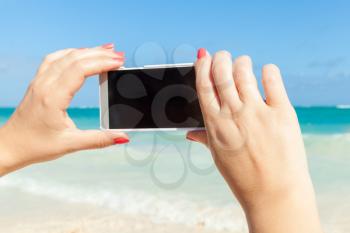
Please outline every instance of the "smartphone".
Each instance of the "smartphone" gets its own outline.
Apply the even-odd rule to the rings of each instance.
[[[155,65],[133,68],[123,68],[100,74],[100,113],[101,129],[129,131],[189,130],[204,129],[204,123],[196,92],[195,81],[195,73],[193,64],[174,64],[170,65]]]

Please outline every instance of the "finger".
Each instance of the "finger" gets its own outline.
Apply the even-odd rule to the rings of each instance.
[[[92,48],[70,48],[57,51],[46,56],[46,60],[51,63],[67,55],[73,51],[77,50],[78,51],[87,50],[89,49],[94,50],[107,51],[105,50],[115,49],[115,47],[114,43],[108,43]]]
[[[47,70],[48,67],[53,63],[64,56],[65,56],[71,52],[75,50],[76,49],[70,48],[66,49],[65,49],[57,51],[53,53],[49,54],[44,58],[42,63],[39,68],[38,73],[39,74],[40,74]]]
[[[107,56],[113,58],[119,58],[123,57],[124,58],[125,56],[123,52],[116,52],[110,49],[104,49],[100,47],[95,47],[97,48],[80,49],[76,49],[67,54],[54,62],[53,64],[56,68],[57,71],[63,71],[73,64],[83,59],[98,57],[103,56]]]
[[[111,49],[107,48],[109,47],[104,48],[103,46],[99,46],[94,48],[90,48],[72,49],[73,48],[58,51],[54,53],[47,55],[38,72],[39,79],[45,79],[48,81],[52,81],[47,79],[47,77],[51,77],[52,80],[53,74],[60,74],[68,66],[73,63],[77,60],[95,56],[103,56],[103,55],[111,57],[124,57],[124,52],[116,52]],[[47,71],[50,72],[50,75],[40,75]]]
[[[289,105],[290,103],[287,93],[285,89],[279,68],[275,65],[271,64],[263,66],[262,77],[262,81],[265,95],[266,99],[266,104],[272,106],[278,106]]]
[[[201,143],[206,146],[208,146],[207,141],[208,143],[206,130],[197,130],[195,131],[191,131],[187,132],[186,138],[191,141],[193,141]]]
[[[92,130],[74,130],[73,132],[69,131],[66,136],[70,138],[70,142],[69,143],[71,151],[76,151],[90,149],[95,149],[104,148],[112,145],[128,143],[129,139],[125,133],[121,132],[108,131]]]
[[[230,106],[228,107],[233,108],[237,109],[240,106],[241,102],[239,98],[238,94],[233,78],[233,71],[231,55],[228,51],[221,51],[216,53],[213,59],[212,66],[212,74],[216,89],[220,99],[220,103],[221,107]]]
[[[114,49],[115,47],[116,46],[112,43],[107,43],[105,44],[101,45],[103,46],[98,46],[104,49]]]
[[[257,82],[254,73],[253,74],[252,62],[249,56],[242,56],[238,58],[237,58],[234,63],[233,70],[234,79],[240,98],[243,102],[250,100],[263,102],[259,91],[257,86]]]
[[[219,101],[213,82],[211,75],[211,62],[212,60],[210,54],[204,49],[202,48],[198,50],[198,59],[195,64],[196,78],[196,88],[201,109],[204,119],[216,115],[220,110],[220,106]]]
[[[114,58],[103,56],[101,57],[93,57],[79,60],[67,67],[65,71],[59,77],[55,82],[57,86],[56,90],[60,91],[68,92],[69,95],[73,95],[80,89],[84,82],[86,77],[109,71],[110,70],[116,69],[120,67],[124,64],[124,58]]]

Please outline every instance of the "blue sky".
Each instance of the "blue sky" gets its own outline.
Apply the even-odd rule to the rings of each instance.
[[[194,60],[196,48],[205,47],[212,53],[222,49],[228,50],[235,56],[247,54],[254,59],[256,75],[260,80],[260,70],[263,64],[272,63],[279,65],[282,70],[287,88],[294,105],[321,105],[350,104],[350,30],[349,1],[192,1],[109,1],[105,0],[87,1],[1,0],[0,8],[0,106],[14,106],[20,101],[42,58],[46,54],[62,48],[93,46],[113,41],[119,49],[126,52],[128,66],[162,63],[187,62]],[[96,78],[90,78],[73,101],[72,106],[98,106],[98,84]]]

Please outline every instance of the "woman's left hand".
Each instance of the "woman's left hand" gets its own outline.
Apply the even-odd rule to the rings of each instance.
[[[83,85],[86,77],[98,74],[109,70],[116,69],[123,65],[124,61],[124,54],[120,52],[115,52],[113,44],[107,44],[103,46],[94,48],[72,49],[67,49],[55,52],[47,56],[40,67],[35,78],[30,85],[23,100],[9,120],[0,130],[0,176],[17,169],[33,163],[51,160],[55,159],[65,154],[79,150],[101,148],[116,144],[125,143],[129,141],[126,134],[119,132],[111,132],[96,130],[79,130],[66,112],[74,95]]]

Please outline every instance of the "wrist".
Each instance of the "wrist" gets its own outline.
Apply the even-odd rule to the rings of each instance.
[[[20,163],[17,158],[16,155],[15,146],[17,146],[13,142],[13,138],[10,131],[8,129],[6,125],[4,125],[4,126],[0,128],[0,177],[12,171],[17,169],[17,167],[20,167]]]
[[[279,194],[274,194],[266,196],[258,197],[256,201],[245,207],[244,209],[250,230],[251,233],[257,232],[262,233],[268,232],[269,233],[279,232],[292,233],[296,232],[303,233],[320,233],[322,232],[318,213],[316,203],[315,196],[311,180],[309,180],[304,184],[296,187],[292,187]]]

